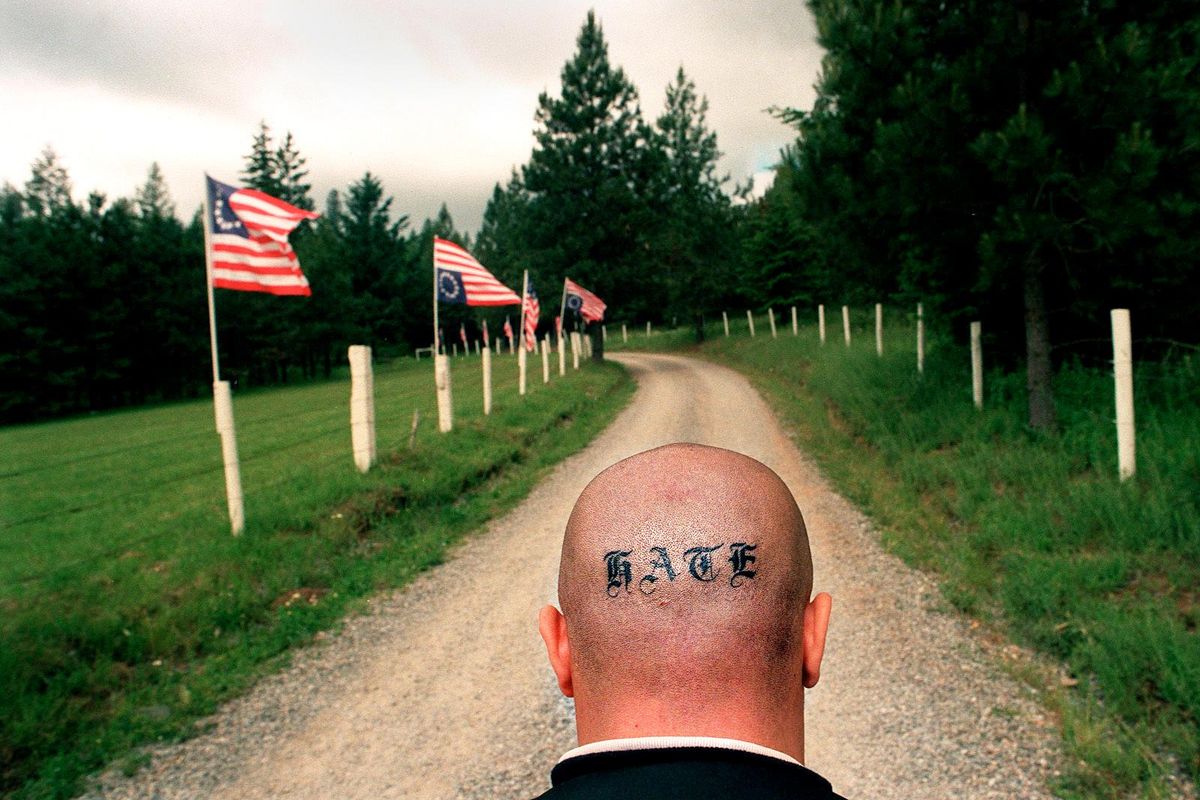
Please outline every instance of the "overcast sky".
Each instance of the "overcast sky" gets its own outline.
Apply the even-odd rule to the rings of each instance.
[[[67,167],[78,199],[96,188],[112,198],[132,195],[153,160],[160,163],[181,216],[188,216],[201,201],[202,172],[235,183],[260,118],[278,134],[290,130],[307,162],[319,207],[330,188],[343,188],[369,170],[380,176],[398,211],[418,224],[445,200],[460,229],[475,232],[493,185],[528,160],[533,144],[533,117],[539,92],[559,93],[559,75],[589,8],[595,8],[608,42],[611,62],[624,68],[640,92],[643,113],[652,121],[661,111],[665,87],[681,64],[710,101],[709,124],[718,134],[723,169],[739,182],[768,169],[793,134],[763,111],[770,105],[810,108],[821,56],[810,14],[801,0],[741,0],[737,2],[521,0],[487,2],[350,0],[340,2],[227,0],[187,3],[166,0],[0,0],[0,180],[23,187],[32,162],[49,143]]]

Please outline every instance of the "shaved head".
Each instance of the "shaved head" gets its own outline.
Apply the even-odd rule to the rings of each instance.
[[[804,658],[804,625],[813,579],[808,537],[801,513],[785,483],[763,463],[731,451],[694,444],[673,444],[632,456],[601,472],[582,492],[569,519],[564,538],[558,584],[559,602],[569,648],[569,684],[563,690],[576,696],[581,742],[586,724],[597,728],[595,736],[641,735],[661,724],[659,732],[714,736],[713,709],[727,722],[748,724],[778,716],[780,704],[803,708],[803,685],[816,683],[815,667],[809,677]],[[628,719],[607,719],[613,706],[647,708],[650,718],[628,729]]]

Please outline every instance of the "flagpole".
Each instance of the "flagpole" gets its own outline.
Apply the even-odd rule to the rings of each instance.
[[[528,269],[523,272],[523,285],[521,305],[520,328],[520,348],[523,352],[525,348],[525,327],[526,304],[528,293]]]
[[[433,331],[434,335],[433,348],[433,353],[436,358],[440,351],[439,330],[438,288],[436,260],[436,243],[431,240],[432,248],[431,252],[433,275]]]
[[[432,241],[433,299],[433,330],[434,334],[433,351],[433,359],[435,370],[435,389],[437,402],[439,431],[445,433],[453,429],[453,420],[452,393],[448,358],[440,353],[440,332],[438,314],[439,306],[436,249],[436,235]]]
[[[568,278],[566,275],[564,279],[559,318],[558,333],[560,344],[565,328],[565,305],[567,293],[567,282]]]
[[[207,286],[207,298],[210,329],[210,341],[213,376],[213,383],[219,382],[219,368],[218,349],[216,333],[213,266],[212,261],[211,234],[211,211],[209,199],[209,176],[205,173],[205,190],[203,198],[203,232],[204,236]]]

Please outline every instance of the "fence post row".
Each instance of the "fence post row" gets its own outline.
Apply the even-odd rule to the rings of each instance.
[[[245,524],[244,507],[230,387],[229,381],[215,381],[213,385],[214,395],[215,425],[221,439],[228,509],[230,518],[232,535],[238,536],[244,531]]]
[[[1130,313],[1128,309],[1112,309],[1111,316],[1113,343],[1116,419],[1118,450],[1118,468],[1120,480],[1124,481],[1134,476],[1136,468],[1134,406]]]
[[[372,352],[370,346],[352,345],[348,348],[351,377],[350,409],[352,446],[354,462],[360,472],[366,473],[376,461],[376,439],[372,360]]]
[[[981,341],[981,322],[976,321],[970,323],[970,337],[972,372],[972,388],[974,405],[981,410],[983,406],[983,375]]]

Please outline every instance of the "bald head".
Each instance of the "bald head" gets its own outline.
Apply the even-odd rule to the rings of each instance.
[[[706,722],[701,730],[677,730],[727,702],[735,706],[720,712],[721,719],[748,721],[777,715],[781,703],[802,707],[803,685],[809,682],[804,663],[804,620],[812,585],[812,563],[803,518],[789,490],[775,473],[758,461],[728,450],[692,444],[673,444],[635,455],[603,471],[581,493],[566,527],[559,576],[559,599],[569,646],[570,689],[576,696],[582,742],[584,722],[608,729],[623,722],[603,719],[603,708],[660,707],[652,715],[664,732],[717,735]]]

